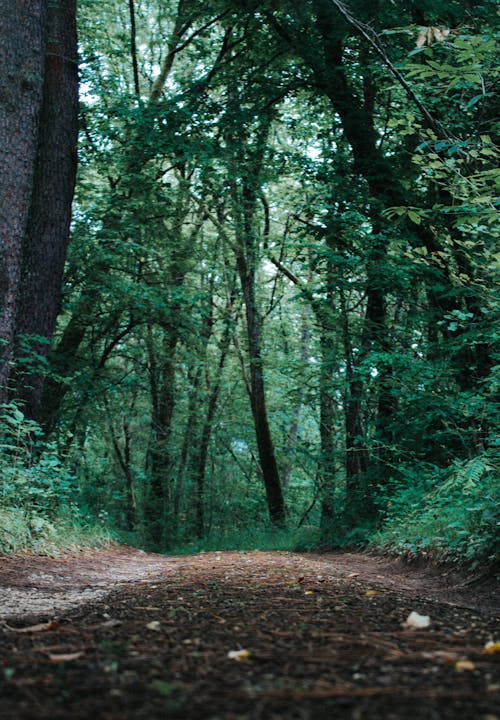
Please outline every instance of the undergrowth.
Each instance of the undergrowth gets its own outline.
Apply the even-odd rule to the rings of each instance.
[[[410,558],[422,557],[432,557],[438,560],[477,563],[488,563],[500,560],[500,467],[492,455],[484,454],[472,459],[455,463],[445,470],[434,470],[433,474],[423,472],[422,476],[413,478],[413,482],[407,483],[393,495],[382,528],[371,536],[370,543],[372,547]]]
[[[13,402],[3,406],[0,416],[0,552],[5,553],[27,550],[40,553],[52,553],[59,549],[69,549],[85,546],[97,547],[109,544],[111,537],[109,531],[102,525],[85,517],[80,511],[75,496],[77,491],[75,479],[60,458],[56,446],[44,440],[42,431],[36,423],[27,419]]]
[[[68,518],[57,516],[52,520],[48,520],[38,513],[27,514],[23,509],[15,508],[2,508],[0,512],[0,552],[5,554],[22,551],[28,551],[40,554],[55,554],[59,551],[70,550],[85,547],[107,547],[112,541],[112,536],[106,528],[95,525],[84,526],[73,522]]]
[[[320,532],[318,528],[309,526],[300,528],[280,529],[267,527],[263,525],[246,529],[227,529],[201,539],[197,539],[177,545],[171,550],[172,554],[189,554],[201,552],[209,552],[231,550],[252,550],[271,551],[275,550],[290,551],[301,551],[312,550],[318,547],[320,538]]]
[[[365,546],[410,558],[427,557],[442,561],[468,562],[474,564],[500,561],[500,469],[498,459],[490,452],[465,461],[456,462],[445,470],[423,464],[402,468],[399,484],[390,488],[390,496],[380,498],[383,515],[377,529],[372,525],[354,527],[343,522],[341,503],[335,521],[326,533],[315,525],[271,529],[264,521],[241,522],[219,527],[204,539],[186,539],[169,548],[168,552],[181,554],[227,550],[277,550],[298,551]],[[13,403],[5,406],[0,414],[0,553],[28,550],[41,553],[52,553],[62,549],[105,546],[114,539],[147,549],[146,536],[140,529],[126,535],[109,530],[109,517],[96,518],[82,509],[77,480],[61,459],[57,447],[45,440],[39,426],[25,418]]]

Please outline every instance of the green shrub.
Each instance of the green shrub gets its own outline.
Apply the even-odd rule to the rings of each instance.
[[[78,545],[91,545],[107,543],[110,535],[98,525],[86,522],[74,500],[76,490],[75,479],[62,462],[54,445],[45,441],[40,427],[34,422],[26,419],[14,402],[2,406],[0,413],[0,552],[10,552],[26,549],[42,552],[52,551],[56,548],[68,548]]]
[[[444,471],[435,470],[432,476],[424,473],[418,482],[413,476],[410,482],[395,492],[389,505],[386,518],[381,530],[371,537],[371,545],[410,557],[426,555],[448,560],[462,560],[474,562],[492,562],[500,559],[500,467],[491,455],[484,454],[471,459],[454,463]]]

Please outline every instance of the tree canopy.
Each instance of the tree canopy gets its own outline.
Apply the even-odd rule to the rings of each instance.
[[[79,171],[56,332],[27,324],[5,339],[26,349],[14,354],[14,380],[5,379],[3,435],[17,437],[23,452],[2,451],[2,467],[18,468],[3,479],[5,507],[17,507],[29,481],[30,511],[56,514],[70,507],[82,523],[100,520],[129,540],[154,549],[258,544],[270,540],[314,547],[370,542],[409,554],[428,551],[469,558],[498,556],[500,482],[498,462],[498,123],[495,5],[487,0],[430,2],[310,0],[243,0],[91,2],[79,2],[80,104]],[[41,369],[37,365],[44,340],[52,351]],[[40,387],[39,402],[33,403],[26,388]],[[25,259],[25,275],[35,272]]]

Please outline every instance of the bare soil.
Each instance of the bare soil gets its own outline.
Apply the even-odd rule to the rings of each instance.
[[[51,719],[92,720],[156,719],[183,720],[364,720],[421,719],[500,720],[500,653],[486,643],[500,642],[500,592],[497,572],[491,570],[479,577],[428,566],[412,568],[398,561],[352,553],[296,554],[281,552],[235,552],[203,553],[193,556],[161,556],[117,546],[52,558],[35,556],[0,557],[0,719],[5,720]],[[428,628],[411,629],[403,624],[412,610],[431,618]]]

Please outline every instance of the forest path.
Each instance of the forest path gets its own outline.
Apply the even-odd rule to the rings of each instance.
[[[116,720],[120,719],[241,720],[403,719],[500,720],[500,647],[485,644],[500,641],[500,609],[497,577],[468,585],[466,577],[430,569],[410,569],[400,562],[354,553],[300,554],[261,551],[204,553],[193,556],[161,556],[116,546],[54,558],[22,556],[0,558],[0,713],[1,720],[59,718]],[[430,627],[415,630],[403,624],[412,610],[430,617]]]

